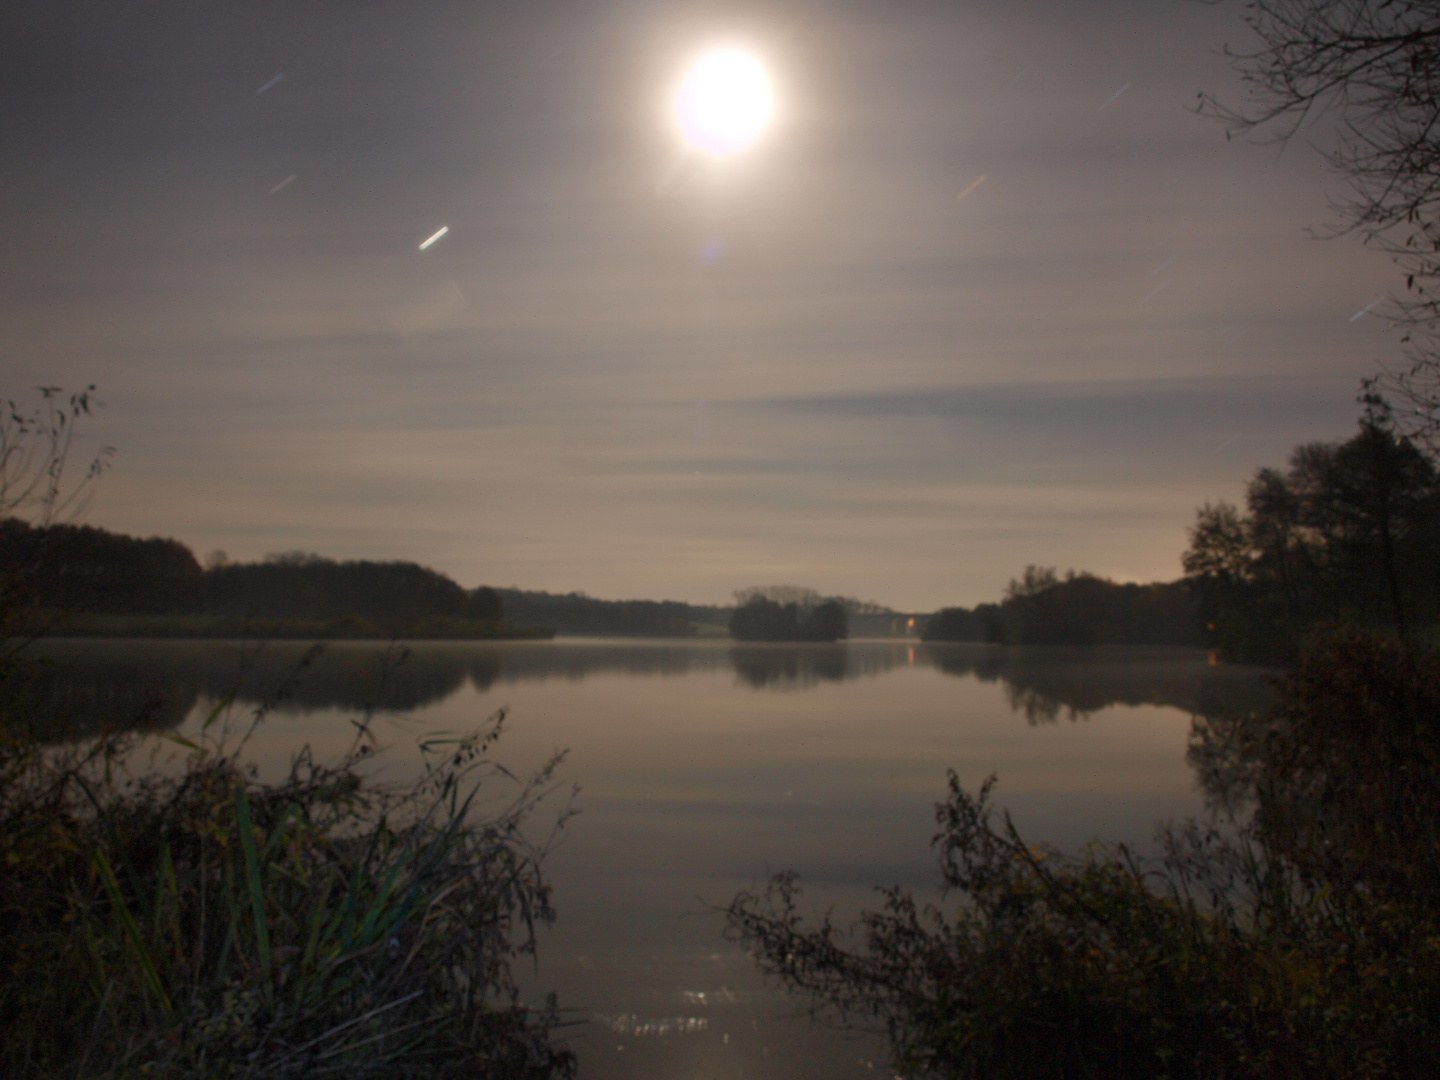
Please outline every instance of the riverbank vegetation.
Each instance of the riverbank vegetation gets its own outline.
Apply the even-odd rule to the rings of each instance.
[[[1246,812],[1228,827],[1176,824],[1162,834],[1164,857],[1149,863],[1122,846],[1069,857],[1025,840],[993,804],[994,778],[969,791],[953,773],[934,842],[947,902],[926,909],[900,888],[883,890],[884,904],[847,932],[825,920],[806,922],[795,876],[782,873],[762,892],[741,894],[728,906],[729,930],[771,972],[831,1020],[886,1032],[900,1076],[917,1077],[1387,1077],[1434,1075],[1440,1068],[1440,739],[1440,657],[1370,631],[1347,628],[1314,639],[1297,669],[1280,682],[1280,704],[1271,712],[1197,722],[1194,741],[1211,793]]]
[[[467,737],[429,742],[422,776],[408,787],[386,789],[365,775],[375,746],[363,722],[351,753],[328,767],[302,752],[283,781],[261,784],[236,753],[170,736],[190,751],[182,766],[124,780],[132,735],[47,750],[29,739],[10,709],[0,725],[0,1013],[0,1059],[12,1077],[473,1077],[538,1078],[573,1075],[574,1059],[550,1038],[559,1012],[522,1005],[510,974],[510,963],[534,950],[536,927],[552,918],[549,887],[540,870],[544,847],[526,842],[520,825],[552,787],[557,758],[518,787],[489,757],[502,715]],[[23,701],[24,666],[12,664],[5,677],[6,702]]]

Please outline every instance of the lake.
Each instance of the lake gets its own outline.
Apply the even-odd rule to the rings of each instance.
[[[387,749],[375,768],[399,779],[418,767],[417,740],[442,732],[464,733],[503,707],[508,720],[494,756],[518,775],[537,767],[556,749],[568,751],[561,773],[577,810],[546,862],[559,920],[543,934],[538,967],[521,973],[528,994],[553,989],[581,1023],[562,1032],[580,1056],[582,1077],[693,1080],[711,1077],[862,1077],[883,1066],[879,1040],[810,1026],[799,1003],[759,979],[747,957],[723,938],[717,908],[779,868],[799,871],[815,910],[850,915],[878,902],[873,886],[898,883],[930,895],[937,879],[928,845],[950,768],[972,789],[994,772],[998,797],[1025,836],[1074,851],[1093,840],[1147,848],[1159,822],[1205,813],[1206,799],[1189,758],[1193,716],[1262,707],[1268,690],[1263,670],[1215,664],[1204,651],[1160,648],[1010,648],[879,640],[830,645],[737,645],[728,641],[559,640],[553,642],[372,644],[335,642],[304,664],[303,645],[224,642],[46,641],[34,647],[53,661],[43,687],[52,740],[83,739],[137,718],[148,728],[195,737],[203,720],[228,698],[232,731],[242,730],[261,703],[271,702],[245,749],[264,777],[279,775],[306,744],[322,759],[342,753],[356,732],[349,720],[367,715]],[[558,790],[532,825],[542,839],[570,794]],[[175,745],[154,740],[156,768]]]

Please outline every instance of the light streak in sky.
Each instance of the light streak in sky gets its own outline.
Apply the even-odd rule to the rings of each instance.
[[[988,174],[982,174],[957,196],[956,201],[960,201],[981,185],[986,178]]]
[[[1349,322],[1353,323],[1381,302],[1385,298],[1382,296],[1377,298],[1350,317]]]
[[[1141,301],[1142,304],[1148,301],[1168,286],[1169,282],[1167,281],[1163,281],[1149,292]]]
[[[444,226],[431,236],[419,245],[419,250],[423,251],[427,249],[449,232],[448,226]]]
[[[283,74],[277,74],[276,76],[264,84],[255,92],[257,96],[262,94],[275,85],[284,78]]]
[[[268,194],[272,196],[287,186],[297,178],[297,174],[292,173],[269,190]]]
[[[1127,82],[1101,105],[1099,107],[1099,111],[1103,111],[1131,87],[1131,83]]]

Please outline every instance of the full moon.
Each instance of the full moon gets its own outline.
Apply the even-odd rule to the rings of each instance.
[[[725,155],[739,150],[754,141],[768,123],[773,108],[770,82],[762,66],[754,56],[738,50],[725,49],[709,53],[698,60],[686,75],[675,100],[675,113],[685,139],[696,148],[715,155]]]

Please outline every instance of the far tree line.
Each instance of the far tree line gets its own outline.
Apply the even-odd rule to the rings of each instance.
[[[0,577],[8,593],[5,609],[11,616],[42,625],[69,615],[130,616],[203,616],[227,620],[252,619],[317,624],[349,620],[384,633],[404,632],[428,621],[447,619],[499,624],[505,617],[504,605],[495,589],[483,586],[468,591],[446,575],[410,562],[338,561],[303,552],[281,553],[253,563],[233,563],[217,551],[203,568],[189,547],[173,539],[130,537],[90,526],[62,525],[34,526],[14,518],[0,521]]]
[[[233,562],[222,552],[213,552],[203,566],[189,546],[173,539],[131,537],[91,526],[30,524],[18,518],[0,519],[0,607],[12,624],[5,631],[75,629],[75,616],[154,617],[175,616],[214,620],[219,627],[234,628],[254,619],[272,633],[280,622],[304,630],[327,626],[346,636],[512,636],[524,628],[575,635],[670,637],[695,636],[698,624],[723,625],[730,609],[650,600],[607,601],[576,592],[564,594],[488,586],[466,589],[442,572],[407,561],[336,560],[302,551],[273,554],[255,562]]]
[[[1345,441],[1296,446],[1286,468],[1259,468],[1248,485],[1243,508],[1222,501],[1200,507],[1182,563],[1186,576],[1172,583],[1121,584],[1092,575],[1032,566],[1010,584],[1001,603],[940,610],[928,621],[925,639],[1033,645],[1152,644],[1209,646],[1236,660],[1286,663],[1299,655],[1306,637],[1322,627],[1344,625],[1382,630],[1406,640],[1433,634],[1440,615],[1440,478],[1432,459],[1396,428],[1383,401],[1371,395],[1356,435]]]
[[[1011,582],[999,602],[942,609],[923,622],[925,640],[1027,645],[1140,644],[1213,647],[1232,660],[1287,663],[1317,627],[1339,624],[1382,629],[1408,639],[1434,634],[1440,613],[1440,480],[1433,459],[1397,430],[1383,401],[1371,395],[1356,434],[1348,440],[1296,446],[1285,468],[1258,468],[1247,486],[1243,507],[1217,501],[1199,508],[1182,561],[1185,577],[1167,583],[1119,583],[1088,573],[1033,566]],[[454,635],[502,636],[526,626],[573,635],[694,637],[702,626],[727,627],[734,640],[836,642],[849,636],[851,618],[891,612],[879,606],[791,585],[737,590],[734,608],[704,607],[673,601],[606,601],[577,593],[559,594],[483,586],[468,590],[440,571],[403,561],[339,561],[304,552],[279,553],[253,563],[231,562],[217,551],[203,567],[190,548],[173,539],[138,539],[89,526],[33,525],[13,517],[0,522],[0,578],[5,612],[29,614],[34,624],[50,630],[57,616],[176,616],[287,621],[297,626],[349,625],[375,635],[417,635],[436,628]]]

